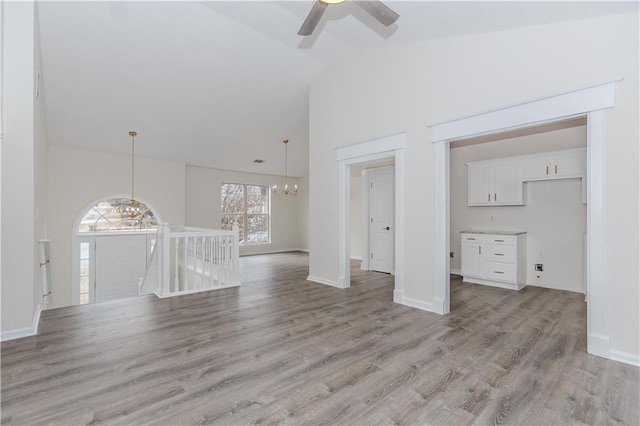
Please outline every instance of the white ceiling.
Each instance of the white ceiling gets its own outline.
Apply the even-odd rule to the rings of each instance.
[[[385,2],[400,14],[399,20],[389,28],[382,27],[355,4],[349,2],[329,7],[313,35],[306,38],[296,34],[313,1],[157,2],[45,2],[39,3],[39,10],[48,132],[50,144],[91,150],[127,154],[130,148],[129,130],[137,130],[136,149],[139,156],[174,160],[226,169],[282,175],[284,168],[283,138],[289,138],[289,174],[296,176],[306,175],[308,168],[308,86],[327,65],[346,57],[354,50],[415,41],[464,35],[637,10],[637,2],[446,2],[389,1]],[[254,164],[256,158],[267,160],[264,164]]]

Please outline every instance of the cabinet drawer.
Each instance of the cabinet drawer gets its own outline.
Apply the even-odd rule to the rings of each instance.
[[[486,260],[491,262],[514,263],[516,262],[516,247],[507,245],[487,245],[485,251],[486,249]]]
[[[516,246],[516,236],[510,235],[486,235],[485,242],[486,244],[495,245],[505,245]]]
[[[516,281],[516,265],[514,264],[491,262],[486,262],[486,269],[485,274],[487,279],[499,281],[512,282],[512,283]]]
[[[484,235],[482,234],[462,233],[461,236],[461,242],[464,243],[483,243],[484,241]]]

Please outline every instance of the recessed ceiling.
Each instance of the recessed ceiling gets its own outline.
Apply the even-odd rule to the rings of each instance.
[[[400,43],[464,35],[637,10],[636,2],[385,2],[400,14],[400,19],[388,28],[383,27],[360,8],[348,2],[330,6],[311,37],[298,37],[297,32],[313,1],[271,2],[217,2],[42,2],[38,4],[43,63],[43,74],[49,143],[87,150],[127,154],[129,145],[128,130],[137,130],[136,147],[138,155],[151,158],[180,160],[192,164],[259,173],[282,174],[284,166],[283,139],[289,139],[289,173],[293,176],[304,176],[308,170],[308,89],[311,82],[330,64],[348,56],[354,49],[371,48]],[[265,159],[263,164],[253,163],[254,158]]]

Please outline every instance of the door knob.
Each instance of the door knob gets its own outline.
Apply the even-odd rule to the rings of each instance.
[[[390,230],[390,227],[388,226],[383,229],[387,230]]]

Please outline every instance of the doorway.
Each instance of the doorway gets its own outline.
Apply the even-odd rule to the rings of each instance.
[[[393,275],[395,271],[395,220],[394,180],[395,168],[392,158],[379,162],[358,164],[351,167],[350,204],[350,247],[351,259],[361,261],[361,270],[387,273]]]
[[[394,236],[395,232],[394,215],[394,166],[389,166],[364,169],[367,198],[364,204],[367,208],[367,249],[368,269],[372,271],[394,274]]]
[[[606,194],[605,179],[606,109],[614,107],[615,82],[608,82],[600,85],[471,116],[432,126],[435,153],[436,209],[436,231],[435,235],[436,263],[435,277],[436,287],[434,306],[438,301],[438,311],[444,314],[450,311],[449,286],[450,224],[449,219],[450,202],[449,185],[449,143],[455,140],[524,128],[543,123],[548,123],[580,116],[587,116],[587,151],[587,285],[587,349],[589,353],[607,358],[611,356],[609,344],[609,320],[608,295],[606,283],[606,241],[605,204]]]
[[[485,285],[521,288],[526,285],[585,294],[584,267],[584,247],[586,228],[586,149],[587,141],[586,116],[519,130],[450,142],[450,211],[451,273],[465,277],[464,282],[473,282],[478,279],[489,278]],[[521,246],[515,257],[516,246],[494,247],[498,254],[489,254],[493,246],[480,244],[481,237],[461,236],[462,232],[471,230],[504,233],[520,233]],[[477,181],[482,180],[476,170],[494,166],[493,184],[503,204],[487,202],[487,189],[477,190]],[[504,169],[513,166],[516,171],[515,175],[502,180],[502,187],[508,187],[518,195],[508,198],[508,191],[500,190],[497,184],[500,178],[497,165]],[[497,278],[488,267],[514,268],[517,273],[510,277],[508,272]],[[484,255],[477,255],[478,243],[481,247]],[[554,163],[556,172],[547,163]],[[478,193],[485,196],[478,202]]]
[[[340,180],[339,185],[340,196],[339,207],[339,273],[337,284],[338,288],[346,288],[350,287],[351,227],[350,207],[351,203],[351,178],[352,168],[365,166],[385,161],[394,163],[393,174],[393,225],[385,225],[395,230],[393,241],[393,254],[389,254],[393,259],[393,269],[395,273],[394,286],[394,301],[403,302],[403,274],[404,226],[403,220],[404,214],[404,151],[406,144],[406,134],[399,134],[387,137],[359,143],[338,148],[337,153]]]

